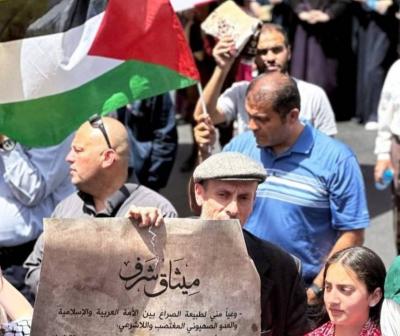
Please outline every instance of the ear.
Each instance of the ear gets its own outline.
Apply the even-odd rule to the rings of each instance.
[[[291,47],[289,44],[287,47],[288,59],[287,57],[289,63],[291,60]]]
[[[299,109],[295,108],[293,108],[289,113],[287,116],[287,121],[292,124],[296,123],[298,121],[300,112]]]
[[[199,183],[195,183],[194,185],[195,191],[195,198],[197,205],[201,207],[203,205],[204,201],[204,189],[203,185]]]
[[[112,149],[108,149],[104,151],[102,155],[103,159],[102,164],[102,168],[107,168],[109,167],[116,161],[117,157],[117,156],[116,152]]]
[[[372,307],[376,306],[378,304],[382,297],[383,296],[382,289],[378,287],[378,288],[375,289],[373,293],[370,294],[369,299],[369,306]]]

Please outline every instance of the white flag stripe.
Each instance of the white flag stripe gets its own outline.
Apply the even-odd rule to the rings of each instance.
[[[204,3],[212,2],[216,0],[170,0],[172,6],[175,12],[181,11],[193,8],[197,5]]]
[[[2,43],[0,45],[0,103],[10,103],[39,98],[60,93],[74,89],[100,76],[121,64],[124,61],[100,57],[86,56],[93,41],[104,14],[102,13],[85,22],[85,24],[65,32]]]

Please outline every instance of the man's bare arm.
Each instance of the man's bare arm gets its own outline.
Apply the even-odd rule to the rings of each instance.
[[[354,246],[359,246],[363,244],[364,240],[364,229],[358,229],[360,230],[343,231],[333,247],[330,252],[326,259],[327,259],[335,253],[346,248]],[[313,281],[319,287],[323,288],[323,279],[324,267],[323,267]],[[307,289],[307,294],[308,304],[312,304],[316,299],[315,293],[311,289]]]
[[[215,46],[213,50],[213,56],[217,64],[209,81],[206,85],[203,91],[203,95],[208,114],[209,114],[213,123],[217,124],[225,122],[225,114],[217,109],[217,101],[220,95],[225,80],[234,62],[236,54],[234,40],[230,37],[223,37]],[[195,120],[199,120],[204,113],[201,100],[199,99],[196,105],[194,115]]]

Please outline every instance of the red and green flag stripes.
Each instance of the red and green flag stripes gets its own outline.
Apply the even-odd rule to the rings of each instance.
[[[168,0],[76,0],[42,1],[0,0],[0,132],[26,145],[33,146],[53,145],[61,141],[91,115],[95,113],[105,114],[130,102],[195,84],[199,76],[179,22]]]

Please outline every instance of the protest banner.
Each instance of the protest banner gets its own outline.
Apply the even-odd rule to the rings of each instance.
[[[39,290],[35,305],[31,336],[148,335],[178,336],[183,335],[205,336],[226,335],[252,336],[260,334],[260,280],[253,263],[248,256],[239,222],[235,220],[223,221],[205,221],[197,219],[166,219],[166,224],[157,228],[137,229],[128,218],[87,218],[83,219],[45,219],[45,243]]]

